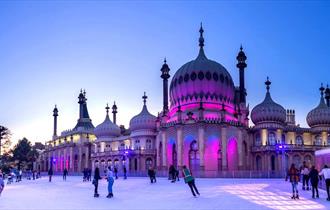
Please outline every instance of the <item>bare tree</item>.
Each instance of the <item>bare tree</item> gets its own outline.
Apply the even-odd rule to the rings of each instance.
[[[0,125],[0,155],[1,157],[1,153],[2,149],[6,149],[10,147],[11,143],[10,138],[11,137],[11,133],[9,129],[5,127]]]

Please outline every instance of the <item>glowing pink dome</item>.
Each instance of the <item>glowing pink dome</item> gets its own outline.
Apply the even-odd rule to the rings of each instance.
[[[204,40],[202,34],[204,29],[200,29],[201,36],[199,40],[200,50],[197,58],[183,65],[175,74],[172,79],[170,86],[170,95],[171,109],[180,105],[182,106],[202,102],[222,104],[234,104],[234,84],[231,76],[225,68],[220,64],[207,58],[205,55],[203,48],[204,44]]]

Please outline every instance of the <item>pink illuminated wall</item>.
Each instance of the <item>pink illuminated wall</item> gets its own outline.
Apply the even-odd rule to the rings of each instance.
[[[167,145],[167,164],[168,166],[173,164],[173,144],[177,143],[176,142],[174,138],[172,137],[171,136],[168,140]]]
[[[227,147],[227,157],[228,169],[229,171],[238,170],[238,153],[237,142],[235,138],[231,138],[228,142]]]
[[[205,147],[204,160],[205,166],[205,170],[209,170],[216,171],[218,170],[218,155],[220,139],[218,136],[214,135],[209,135],[211,136],[208,136],[205,143],[206,143]]]

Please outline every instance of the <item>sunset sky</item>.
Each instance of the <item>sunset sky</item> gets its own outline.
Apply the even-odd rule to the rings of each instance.
[[[205,50],[207,57],[220,63],[230,72],[236,85],[238,85],[238,71],[236,67],[236,57],[241,43],[247,56],[246,83],[250,109],[264,99],[265,91],[264,81],[268,75],[272,82],[271,93],[274,100],[286,108],[296,110],[296,122],[302,126],[306,126],[306,114],[319,103],[319,89],[321,82],[330,84],[330,12],[330,1],[288,1],[270,2],[248,1],[223,2],[209,1],[157,1],[153,2],[75,1],[29,1],[0,1],[0,82],[2,93],[0,103],[0,124],[9,128],[13,134],[12,139],[15,142],[24,136],[33,142],[38,141],[44,142],[51,138],[53,125],[52,110],[56,103],[59,110],[58,125],[60,131],[73,128],[78,118],[79,110],[77,97],[81,88],[86,89],[90,116],[95,127],[105,119],[105,103],[112,104],[115,99],[118,109],[118,123],[128,127],[129,120],[142,109],[142,95],[145,90],[148,96],[148,108],[155,116],[162,107],[162,81],[159,73],[165,56],[171,69],[171,75],[186,62],[196,58],[198,51],[199,25],[203,22],[205,42]]]

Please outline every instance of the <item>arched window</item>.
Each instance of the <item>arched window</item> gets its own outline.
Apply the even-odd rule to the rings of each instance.
[[[147,158],[146,161],[146,165],[145,163],[146,167],[147,171],[150,167],[153,167],[153,162],[151,158]]]
[[[300,156],[298,155],[294,155],[293,158],[293,163],[294,163],[296,168],[298,168],[302,165],[302,161]]]
[[[140,141],[141,140],[137,139],[135,141],[135,149],[140,149]]]
[[[146,142],[146,149],[152,149],[152,144],[151,139],[147,139]]]
[[[261,138],[259,133],[257,133],[255,137],[255,146],[261,146]]]
[[[296,139],[296,144],[299,145],[303,145],[303,140],[302,136],[297,136]]]
[[[282,134],[281,139],[281,143],[284,144],[286,143],[286,139],[285,134]]]
[[[274,132],[269,132],[268,137],[268,141],[269,145],[275,145],[276,143],[276,137]]]
[[[189,166],[191,170],[192,170],[194,174],[195,173],[199,170],[200,166],[199,155],[198,149],[198,145],[196,140],[193,141],[192,141],[190,145],[189,156]]]
[[[315,145],[322,145],[322,139],[320,135],[317,135],[315,138]]]
[[[330,146],[330,133],[327,138],[327,145]]]

